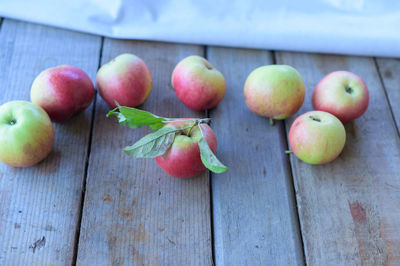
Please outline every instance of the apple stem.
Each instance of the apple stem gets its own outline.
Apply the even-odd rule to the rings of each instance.
[[[187,136],[190,137],[190,134],[193,128],[197,125],[199,124],[197,123],[199,122],[195,121],[188,131]]]
[[[273,118],[269,118],[269,124],[272,126],[274,126],[274,122]]]
[[[285,153],[286,154],[290,154],[294,152],[290,150],[286,150]]]
[[[165,120],[161,122],[163,123],[176,122],[186,122],[191,121],[199,123],[197,124],[204,123],[208,123],[212,120],[211,118],[195,119],[179,118],[165,118]]]

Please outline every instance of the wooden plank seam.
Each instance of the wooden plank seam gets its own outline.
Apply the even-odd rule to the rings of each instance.
[[[397,132],[399,137],[400,137],[400,131],[399,126],[396,122],[396,118],[394,113],[392,101],[391,102],[390,98],[388,94],[388,91],[385,84],[383,77],[382,72],[375,56],[373,59],[376,67],[379,79],[383,88],[386,99],[386,100],[388,103],[389,108],[392,119]],[[394,103],[397,104],[399,103]]]
[[[78,220],[77,225],[75,231],[75,235],[73,251],[73,257],[72,261],[73,265],[76,265],[79,246],[79,240],[82,220],[82,216],[85,198],[86,192],[86,188],[88,171],[90,159],[92,142],[93,130],[95,114],[96,110],[97,96],[98,92],[96,87],[96,90],[93,101],[93,107],[91,116],[90,129],[88,144],[87,150],[87,154],[85,162],[85,169],[83,182],[82,187],[80,207],[78,214]],[[97,69],[101,68],[102,53],[103,51],[104,37],[101,37],[101,42],[99,52],[98,66]]]

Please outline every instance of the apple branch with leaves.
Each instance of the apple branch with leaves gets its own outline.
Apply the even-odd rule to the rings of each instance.
[[[121,106],[117,103],[117,107],[108,112],[107,117],[113,116],[117,117],[119,124],[123,126],[127,126],[134,129],[148,126],[153,132],[145,136],[132,145],[130,146],[126,146],[123,150],[127,155],[138,158],[154,158],[163,155],[170,148],[174,141],[176,135],[187,131],[186,135],[190,136],[190,133],[193,128],[198,125],[202,136],[198,142],[201,160],[205,167],[215,173],[222,173],[228,170],[228,167],[221,163],[211,150],[204,136],[202,127],[200,125],[203,123],[207,123],[212,119],[206,118],[200,119],[178,118],[169,118],[161,117],[139,109]],[[166,124],[171,122],[191,122],[191,124],[180,127],[165,127]]]

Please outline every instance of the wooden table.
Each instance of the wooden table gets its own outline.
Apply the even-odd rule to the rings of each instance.
[[[11,20],[3,19],[0,31],[0,103],[12,100],[29,100],[31,82],[43,69],[61,64],[76,65],[88,73],[93,80],[100,65],[123,52],[135,53],[146,61],[153,75],[154,84],[152,94],[141,108],[166,117],[210,117],[219,142],[218,157],[231,168],[221,175],[206,173],[194,179],[182,180],[169,177],[150,159],[134,159],[123,154],[121,148],[139,139],[146,131],[120,127],[114,118],[105,118],[109,108],[99,96],[85,112],[62,124],[55,124],[56,139],[54,149],[48,158],[36,166],[21,170],[0,164],[0,265],[213,265],[367,265],[400,265],[400,61],[395,59],[313,54],[175,44],[171,43],[117,40]],[[266,119],[254,115],[246,108],[242,90],[247,75],[256,67],[273,63],[293,65],[302,75],[306,84],[306,101],[297,115],[311,109],[311,93],[316,83],[330,71],[345,69],[359,74],[369,86],[371,96],[369,109],[362,117],[346,126],[347,142],[342,155],[332,163],[321,166],[310,166],[283,152],[287,149],[287,132],[294,118],[270,126]],[[218,107],[205,113],[194,113],[178,101],[170,82],[171,71],[180,59],[193,54],[205,56],[224,74],[227,81],[227,95]]]

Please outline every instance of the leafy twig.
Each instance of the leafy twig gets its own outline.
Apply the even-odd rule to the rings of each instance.
[[[167,118],[158,116],[146,111],[128,107],[121,106],[117,103],[117,107],[108,112],[107,117],[113,116],[117,117],[119,123],[123,126],[128,126],[132,128],[139,128],[145,126],[149,126],[154,132],[147,135],[142,138],[133,145],[125,147],[123,150],[128,155],[139,158],[154,158],[164,154],[171,146],[174,141],[176,134],[187,131],[186,135],[189,137],[194,127],[199,126],[201,134],[201,137],[198,143],[202,162],[208,169],[216,173],[220,173],[225,172],[228,168],[220,162],[211,150],[204,136],[201,124],[210,122],[210,118],[195,119],[189,118]],[[171,122],[191,122],[191,124],[184,124],[180,127],[168,126],[164,125]]]

